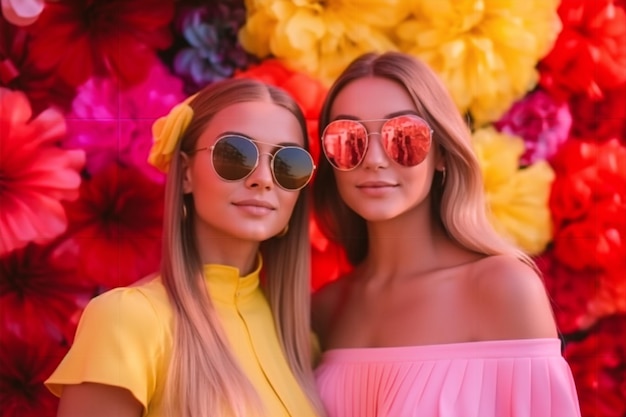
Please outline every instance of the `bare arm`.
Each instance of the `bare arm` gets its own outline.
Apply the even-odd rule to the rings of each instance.
[[[60,400],[57,417],[141,417],[143,413],[143,407],[139,401],[126,389],[102,384],[92,383],[83,383],[76,385],[69,385],[65,386]]]

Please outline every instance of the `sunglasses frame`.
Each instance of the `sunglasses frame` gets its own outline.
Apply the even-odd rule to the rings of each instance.
[[[309,151],[302,147],[291,145],[282,145],[255,140],[241,134],[236,134],[231,133],[219,136],[211,146],[204,147],[193,150],[190,155],[207,150],[211,152],[211,165],[213,170],[220,179],[226,182],[235,182],[242,181],[249,177],[258,167],[260,163],[261,155],[267,154],[270,158],[270,169],[274,183],[280,188],[286,191],[299,191],[308,185],[312,179],[316,168],[315,162]],[[253,144],[257,154],[255,164],[245,176],[239,179],[231,180],[223,177],[217,170],[215,166],[213,153],[217,144],[222,140],[233,137],[243,139]],[[284,187],[276,178],[274,163],[276,155],[283,149],[297,149],[305,153],[311,161],[311,170],[308,180],[301,186],[294,189]],[[261,152],[257,144],[262,144],[271,146],[278,149],[273,153],[269,152]]]
[[[321,147],[327,160],[332,167],[338,171],[347,172],[354,170],[362,164],[369,147],[369,136],[376,134],[382,137],[382,131],[386,123],[392,120],[404,117],[415,119],[424,123],[429,130],[428,145],[429,151],[432,144],[434,131],[427,121],[418,115],[408,113],[410,114],[403,114],[388,118],[376,119],[336,119],[327,124],[322,133],[321,138]],[[366,134],[366,139],[364,151],[362,157],[354,167],[348,168],[341,168],[332,163],[331,159],[327,153],[324,138],[325,135],[329,126],[336,122],[353,122],[361,126],[364,130]],[[379,132],[369,132],[365,125],[362,123],[371,122],[380,122],[384,122]],[[386,156],[397,165],[407,168],[415,167],[421,164],[423,160],[414,165],[404,165],[399,162],[387,152],[387,149],[383,146],[384,151]]]

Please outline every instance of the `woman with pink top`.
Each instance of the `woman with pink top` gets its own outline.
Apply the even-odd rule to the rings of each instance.
[[[331,87],[319,120],[323,153],[314,187],[314,203],[322,229],[343,246],[354,269],[349,274],[325,286],[314,295],[313,322],[323,353],[316,371],[317,384],[330,417],[517,417],[580,416],[579,403],[570,369],[563,357],[550,303],[537,267],[527,255],[498,236],[488,222],[480,167],[470,145],[470,131],[440,80],[421,62],[405,54],[390,52],[383,54],[367,54],[355,60]],[[342,147],[338,142],[352,134],[367,145],[353,160],[334,158],[333,151]],[[399,159],[397,149],[401,147],[412,157]]]

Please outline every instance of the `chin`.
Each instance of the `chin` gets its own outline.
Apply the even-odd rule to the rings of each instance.
[[[269,239],[279,233],[279,232],[274,233],[267,230],[258,230],[254,231],[242,231],[237,235],[243,240],[247,240],[253,242],[261,242]]]

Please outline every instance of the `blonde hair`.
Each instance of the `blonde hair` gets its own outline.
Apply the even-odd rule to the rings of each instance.
[[[200,136],[217,112],[230,105],[241,102],[268,101],[288,109],[299,120],[306,148],[308,145],[306,125],[300,108],[288,94],[278,88],[247,79],[231,79],[209,85],[190,101],[194,116],[175,149],[166,182],[164,221],[163,256],[161,270],[162,279],[174,310],[173,348],[165,390],[166,405],[172,417],[197,417],[227,415],[245,417],[262,414],[262,404],[254,388],[240,368],[232,353],[205,286],[202,265],[194,232],[193,196],[182,192],[183,168],[181,153],[193,151]],[[264,289],[272,311],[279,339],[288,363],[296,379],[314,407],[322,411],[321,403],[317,394],[311,368],[312,360],[310,330],[310,251],[308,227],[308,198],[306,192],[302,190],[290,220],[287,234],[261,243],[265,277]]]
[[[536,270],[536,266],[530,257],[498,235],[488,220],[481,169],[472,148],[470,131],[442,82],[428,66],[412,56],[397,52],[387,52],[382,54],[368,53],[354,60],[344,71],[330,88],[320,115],[319,132],[323,131],[330,121],[330,114],[335,98],[344,87],[354,80],[366,77],[382,77],[398,83],[410,94],[418,114],[428,122],[434,131],[433,138],[445,158],[446,178],[442,184],[442,173],[436,172],[431,187],[432,212],[451,238],[469,250],[486,255],[508,254],[516,257]],[[315,212],[323,232],[343,247],[350,262],[355,266],[367,256],[368,238],[365,220],[349,208],[339,197],[333,169],[325,158],[321,158],[313,190]]]

